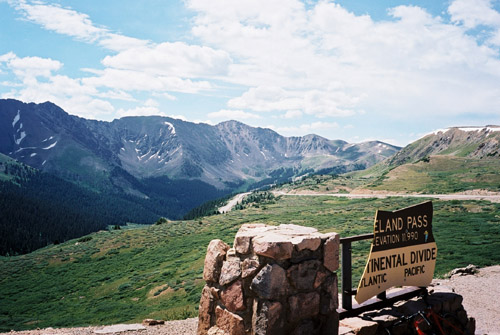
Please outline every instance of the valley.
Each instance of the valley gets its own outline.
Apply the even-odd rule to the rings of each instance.
[[[211,125],[158,116],[120,118],[109,122],[85,119],[71,115],[53,103],[26,103],[11,99],[0,99],[0,209],[0,227],[3,239],[0,255],[13,255],[29,252],[52,243],[58,243],[102,229],[108,225],[124,225],[128,223],[152,224],[161,216],[175,221],[192,215],[191,211],[204,203],[225,197],[233,193],[266,187],[312,173],[342,173],[366,168],[391,156],[398,151],[399,147],[377,141],[354,144],[339,140],[331,140],[315,135],[299,137],[284,137],[269,129],[251,127],[236,121],[229,121]],[[36,212],[40,213],[44,219],[37,221]]]
[[[278,196],[271,199],[245,204],[242,209],[189,221],[173,221],[159,225],[125,227],[119,230],[106,230],[60,244],[47,247],[26,255],[0,258],[0,295],[4,298],[0,307],[0,323],[2,330],[107,324],[126,322],[138,322],[147,317],[161,319],[180,319],[196,316],[201,289],[203,285],[202,274],[206,247],[211,239],[219,238],[230,244],[242,223],[263,222],[270,224],[291,223],[314,227],[323,232],[336,231],[343,237],[372,232],[375,209],[391,210],[419,203],[425,200],[398,197],[383,199],[351,199],[326,196]],[[435,276],[442,276],[451,269],[472,263],[481,266],[499,264],[500,232],[500,204],[487,201],[448,201],[434,200],[434,230],[439,249]],[[359,280],[370,244],[364,241],[353,245],[354,282]]]
[[[499,127],[451,128],[432,133],[401,149],[376,141],[357,144],[329,140],[313,135],[297,138],[285,138],[269,130],[250,127],[235,121],[212,126],[159,117],[126,118],[106,123],[72,117],[51,104],[26,104],[8,100],[0,136],[0,198],[3,245],[9,246],[0,257],[0,331],[138,322],[146,318],[173,320],[196,316],[203,282],[202,275],[206,247],[211,240],[217,238],[231,244],[238,229],[243,223],[294,224],[316,228],[321,232],[337,232],[343,237],[372,232],[376,209],[394,210],[432,199],[434,205],[434,235],[439,248],[435,276],[442,277],[451,269],[472,264],[482,267],[499,264],[500,232],[500,134]],[[354,283],[360,278],[369,249],[368,240],[353,244]],[[35,243],[18,248],[24,236],[30,236]],[[43,127],[31,127],[28,115],[42,123]],[[57,231],[64,231],[58,238],[53,233]]]

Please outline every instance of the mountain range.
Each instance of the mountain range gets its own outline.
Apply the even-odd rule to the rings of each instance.
[[[54,173],[68,179],[78,180],[99,189],[104,185],[120,188],[127,193],[144,197],[140,190],[123,177],[124,172],[138,180],[165,176],[173,180],[199,180],[220,189],[232,190],[237,186],[261,181],[291,169],[294,175],[326,169],[335,169],[341,172],[363,169],[389,157],[401,148],[377,141],[354,144],[339,140],[329,140],[316,135],[309,135],[302,137],[284,137],[269,129],[251,127],[236,121],[228,121],[213,126],[201,123],[197,124],[161,116],[126,117],[109,122],[83,119],[69,114],[50,102],[40,104],[26,103],[14,100],[0,100],[0,152],[40,170]]]
[[[51,102],[36,104],[9,99],[0,101],[0,229],[4,238],[0,254],[28,252],[52,242],[63,241],[114,225],[129,223],[151,223],[162,216],[177,220],[202,203],[239,191],[253,189],[291,180],[311,173],[342,173],[366,168],[391,156],[401,148],[377,141],[354,144],[339,140],[329,140],[316,135],[300,137],[284,137],[269,129],[251,127],[235,120],[213,125],[193,123],[161,116],[126,117],[109,122],[86,119],[71,115]]]

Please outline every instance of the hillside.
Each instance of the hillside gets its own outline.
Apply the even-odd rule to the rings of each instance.
[[[331,193],[346,192],[350,193],[391,192],[434,194],[477,191],[500,192],[500,126],[487,126],[485,127],[471,127],[451,128],[434,132],[410,144],[402,149],[392,157],[367,169],[341,175],[334,175],[312,176],[283,186],[282,190],[289,192],[310,191],[320,193]]]
[[[0,216],[4,243],[0,249],[0,254],[25,253],[53,242],[59,242],[105,228],[106,224],[153,223],[161,216],[176,220],[191,215],[190,211],[204,203],[218,199],[236,191],[257,188],[290,180],[299,175],[321,171],[341,173],[366,168],[394,154],[400,148],[376,141],[354,144],[338,140],[330,140],[314,135],[286,138],[269,129],[256,128],[234,121],[223,122],[215,126],[187,122],[160,116],[126,117],[108,122],[84,119],[71,115],[50,102],[39,104],[0,99],[0,154],[14,158],[0,168],[0,203],[5,212]],[[37,212],[43,217],[39,220]]]
[[[146,223],[151,223],[164,213],[173,210],[165,205],[164,211],[157,212],[146,204],[115,196],[111,194],[103,195],[81,187],[50,174],[44,173],[0,154],[0,255],[11,255],[29,252],[52,243],[58,243],[103,229],[110,225],[122,225],[127,222]]]
[[[179,319],[195,316],[202,286],[202,269],[206,248],[210,239],[219,238],[230,244],[240,224],[252,222],[265,222],[269,224],[291,223],[315,227],[324,232],[336,231],[345,236],[371,232],[373,228],[373,217],[377,209],[395,210],[423,201],[422,199],[405,199],[401,198],[352,200],[327,197],[287,197],[283,196],[245,204],[242,209],[193,221],[177,221],[151,226],[132,226],[124,229],[99,232],[80,239],[44,248],[29,254],[15,257],[0,257],[0,294],[3,298],[0,307],[0,330],[42,328],[46,327],[81,326],[127,322],[138,322],[147,317],[162,319]],[[442,275],[451,269],[473,263],[483,267],[500,263],[500,255],[496,251],[500,248],[498,212],[500,205],[483,201],[434,201],[434,217],[435,237],[439,247],[436,275]],[[353,244],[354,283],[359,278],[369,249],[368,241]]]

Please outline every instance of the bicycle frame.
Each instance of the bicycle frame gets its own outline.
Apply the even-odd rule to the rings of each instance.
[[[421,325],[424,323],[434,331],[438,330],[440,335],[447,335],[441,324],[441,321],[445,323],[461,334],[466,334],[462,330],[458,328],[447,320],[442,316],[433,311],[432,308],[426,308],[425,313],[422,311],[415,313],[421,317],[419,318],[415,318],[412,324],[416,331],[418,335],[425,335],[429,334],[425,330]]]

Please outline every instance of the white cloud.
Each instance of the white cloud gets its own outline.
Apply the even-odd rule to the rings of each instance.
[[[102,62],[105,66],[117,69],[121,69],[139,71],[147,73],[153,73],[157,75],[187,77],[191,78],[198,77],[222,76],[227,74],[229,64],[231,60],[227,52],[203,46],[191,45],[181,42],[170,43],[165,42],[160,44],[133,48],[128,49],[113,56],[106,56]]]
[[[449,6],[448,11],[453,22],[460,23],[467,29],[473,29],[479,26],[486,26],[492,29],[492,30],[487,41],[493,45],[500,46],[500,13],[494,9],[491,0],[455,0]]]
[[[148,106],[144,105],[146,106],[135,107],[137,108],[125,109],[119,109],[116,114],[120,117],[131,116],[149,116],[153,115],[168,116],[160,111],[157,107],[152,106]]]
[[[315,131],[311,127],[335,126],[337,117],[348,118],[353,115],[374,114],[382,118],[418,120],[434,117],[453,117],[472,113],[491,115],[500,112],[500,63],[498,47],[500,43],[500,14],[489,0],[452,0],[448,8],[450,18],[434,16],[418,6],[399,6],[388,10],[389,19],[375,22],[369,15],[356,15],[335,2],[321,1],[305,4],[300,0],[251,1],[213,0],[185,0],[186,6],[195,13],[190,36],[183,42],[167,41],[159,43],[122,35],[94,23],[88,15],[58,5],[24,0],[10,3],[25,19],[38,24],[45,29],[105,48],[106,55],[101,61],[101,68],[87,69],[88,75],[82,78],[71,78],[58,74],[64,68],[61,62],[49,58],[29,57],[21,58],[12,53],[0,56],[0,70],[3,75],[11,71],[16,80],[9,79],[1,84],[9,87],[11,95],[45,101],[53,99],[86,115],[113,112],[109,99],[137,102],[136,94],[141,93],[141,100],[151,97],[173,101],[186,98],[181,94],[173,96],[173,92],[212,95],[225,100],[227,108],[210,114],[211,119],[238,118],[244,120],[271,117],[292,120],[300,117],[305,125],[287,128],[289,132]],[[146,105],[135,108],[121,109],[120,113],[152,113],[157,105]]]
[[[348,116],[354,114],[354,112],[342,106],[351,106],[357,100],[340,91],[319,90],[301,91],[287,91],[278,87],[260,87],[251,88],[241,96],[228,101],[228,106],[232,108],[250,109],[259,112],[293,110],[294,116],[301,112],[321,118],[326,117],[331,117]]]
[[[165,92],[161,93],[153,92],[153,96],[166,98],[168,100],[172,101],[176,101],[177,99],[177,97],[168,93]]]
[[[217,119],[221,119],[228,120],[226,119],[235,120],[241,120],[256,119],[260,119],[261,117],[259,115],[242,111],[243,110],[219,110],[221,111],[208,113],[208,117]]]
[[[227,81],[250,87],[242,96],[229,99],[228,107],[238,109],[249,109],[258,112],[296,110],[317,117],[337,117],[365,113],[381,113],[387,116],[415,117],[442,115],[458,115],[471,112],[488,113],[499,108],[500,100],[496,84],[500,79],[500,64],[497,51],[481,43],[477,36],[470,35],[463,27],[433,16],[423,9],[415,6],[398,6],[388,11],[393,19],[386,21],[374,21],[367,15],[355,15],[336,3],[323,1],[313,4],[308,11],[300,1],[268,1],[236,2],[225,0],[214,0],[209,3],[199,0],[187,1],[188,7],[197,12],[192,31],[202,42],[214,48],[228,51],[233,59]],[[488,21],[491,25],[498,13],[493,10]]]
[[[474,28],[480,25],[484,25],[496,27],[500,27],[500,14],[493,8],[491,0],[456,0],[452,1],[448,9],[449,14],[451,15],[452,21],[462,23],[467,28]]]
[[[10,92],[2,94],[2,98],[15,98],[23,101],[36,102],[40,103],[50,101],[60,106],[69,113],[78,115],[89,118],[104,118],[114,111],[114,108],[110,102],[101,98],[101,93],[97,91],[94,87],[86,85],[79,79],[75,79],[55,73],[63,67],[62,63],[48,58],[32,57],[19,57],[12,53],[0,56],[0,65],[11,71],[22,84],[15,82],[11,83],[7,82],[1,84],[11,88]]]
[[[16,8],[24,14],[25,19],[32,21],[40,25],[46,29],[54,31],[60,34],[68,35],[83,40],[92,42],[103,36],[101,35],[108,33],[106,29],[97,27],[93,24],[88,15],[77,12],[71,9],[67,9],[57,5],[50,5],[40,2],[36,2],[32,4],[22,0],[17,3]]]
[[[303,103],[300,99],[294,97],[283,89],[279,87],[266,87],[260,86],[258,87],[252,87],[240,97],[234,98],[228,101],[228,106],[232,108],[249,109],[260,112],[278,110],[300,109]]]
[[[147,99],[144,104],[145,106],[152,107],[159,107],[160,105],[157,100],[151,99]]]
[[[323,133],[334,130],[339,128],[339,124],[335,122],[324,122],[320,121],[318,122],[308,123],[295,126],[284,126],[286,127],[271,125],[267,127],[274,130],[277,132],[286,136],[295,136],[299,135],[301,136],[313,133],[317,133],[321,132]]]
[[[118,34],[112,33],[105,33],[99,43],[100,45],[110,50],[117,51],[124,51],[135,48],[141,48],[146,46],[151,43],[148,41],[130,37]]]
[[[189,93],[197,93],[197,92],[211,89],[211,84],[207,81],[195,81],[178,77],[158,76],[152,73],[130,70],[107,68],[100,71],[93,71],[97,76],[83,78],[81,82],[97,87],[106,87],[119,90],[130,91],[147,91],[159,93],[165,93],[165,91],[169,91]]]
[[[288,119],[296,119],[302,117],[303,113],[299,110],[292,110],[288,111],[284,114],[281,115],[281,118]]]
[[[56,60],[53,60],[49,58],[31,57],[26,57],[20,58],[11,52],[0,56],[0,63],[4,63],[4,66],[13,72],[17,76],[23,79],[29,78],[40,77],[50,77],[54,71],[58,71],[62,66],[63,64]]]

